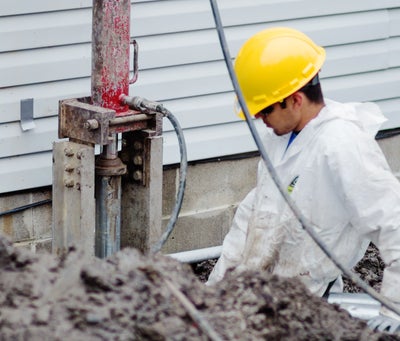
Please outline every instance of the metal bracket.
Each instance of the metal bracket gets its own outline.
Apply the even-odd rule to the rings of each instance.
[[[35,126],[33,114],[33,98],[28,98],[30,99],[22,99],[20,102],[20,121],[22,130],[25,131],[30,130],[35,128]]]
[[[71,138],[89,143],[96,144],[105,145],[109,143],[108,138],[109,134],[108,129],[108,123],[115,115],[115,111],[113,110],[89,104],[85,99],[80,100],[76,99],[67,99],[59,102],[59,138]]]
[[[152,150],[151,139],[161,136],[154,130],[147,129],[145,130],[123,134],[122,148],[120,155],[123,162],[127,165],[128,171],[128,177],[131,182],[139,183],[145,186],[149,183],[150,166],[151,152]]]
[[[160,126],[160,119],[159,115],[148,115],[142,114],[138,111],[130,110],[117,116],[114,110],[90,104],[90,98],[82,98],[80,99],[70,99],[59,101],[59,138],[70,138],[87,143],[103,145],[107,145],[112,142],[108,138],[113,134],[141,130]]]
[[[94,233],[95,211],[95,200],[94,183],[95,179],[94,158],[94,146],[90,146],[68,141],[61,141],[53,143],[53,185],[52,189],[53,197],[52,213],[53,217],[52,229],[53,233],[52,245],[53,253],[61,255],[67,251],[69,247],[78,245],[91,256],[94,255],[94,246],[95,238]]]

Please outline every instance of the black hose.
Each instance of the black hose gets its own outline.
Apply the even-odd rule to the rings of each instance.
[[[385,297],[378,293],[370,287],[357,276],[343,265],[333,254],[319,237],[308,221],[284,189],[273,165],[268,155],[265,150],[249,112],[234,71],[220,16],[217,4],[215,0],[210,0],[210,4],[213,12],[214,19],[226,65],[235,91],[244,114],[248,125],[254,140],[260,152],[262,158],[272,178],[284,199],[302,226],[325,254],[351,281],[390,310],[400,315],[400,310],[390,301]]]
[[[159,252],[172,232],[175,226],[182,205],[186,183],[187,168],[188,166],[186,145],[182,129],[178,121],[173,114],[160,103],[155,101],[151,101],[139,96],[130,97],[130,96],[123,95],[120,99],[132,109],[137,110],[150,115],[156,113],[160,113],[170,121],[173,126],[178,138],[180,153],[180,178],[178,192],[174,208],[169,221],[163,234],[158,242],[151,247],[150,251],[153,253]]]
[[[17,213],[31,208],[47,204],[52,202],[52,200],[51,199],[48,199],[29,204],[8,210],[9,211],[0,212],[0,217]]]
[[[175,205],[169,221],[165,230],[159,241],[151,248],[151,252],[155,253],[161,250],[162,247],[165,243],[169,237],[173,230],[175,225],[182,205],[186,183],[187,167],[187,156],[186,145],[184,137],[183,132],[178,121],[172,113],[163,107],[161,110],[162,114],[169,119],[174,128],[177,135],[179,144],[181,160],[180,165],[180,175],[179,188],[177,196]]]

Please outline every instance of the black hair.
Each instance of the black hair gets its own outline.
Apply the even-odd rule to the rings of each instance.
[[[306,85],[299,90],[297,91],[302,91],[305,95],[310,101],[311,102],[319,104],[324,102],[324,100],[321,85],[319,80],[319,76],[318,74],[310,80]]]

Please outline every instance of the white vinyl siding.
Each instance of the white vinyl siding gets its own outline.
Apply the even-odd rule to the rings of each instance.
[[[0,3],[0,193],[51,185],[52,145],[57,139],[58,100],[90,95],[91,49],[91,0],[17,0]],[[160,101],[178,118],[184,130],[189,161],[253,151],[255,146],[245,122],[239,120],[233,112],[234,95],[221,50],[208,0],[163,0],[159,1],[132,1],[131,35],[139,43],[139,79],[130,88],[130,94]],[[302,30],[327,50],[327,60],[321,72],[324,92],[327,97],[342,101],[374,101],[381,107],[388,120],[383,129],[400,127],[400,0],[373,1],[283,0],[218,0],[231,55],[235,56],[242,43],[255,32],[271,26],[288,26]],[[164,165],[179,162],[177,140],[169,121],[164,122]],[[23,131],[20,124],[20,100],[33,97],[35,129]]]

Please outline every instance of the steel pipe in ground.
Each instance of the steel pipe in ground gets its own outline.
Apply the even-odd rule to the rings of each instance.
[[[102,154],[97,158],[95,169],[95,187],[96,209],[95,246],[95,255],[100,258],[105,258],[120,250],[121,206],[121,175],[126,172],[126,167],[117,156],[117,146],[115,142],[105,146],[104,145]]]
[[[121,197],[121,177],[96,176],[96,218],[95,241],[95,256],[101,258],[105,258],[120,250],[120,215],[121,207],[120,203]]]

